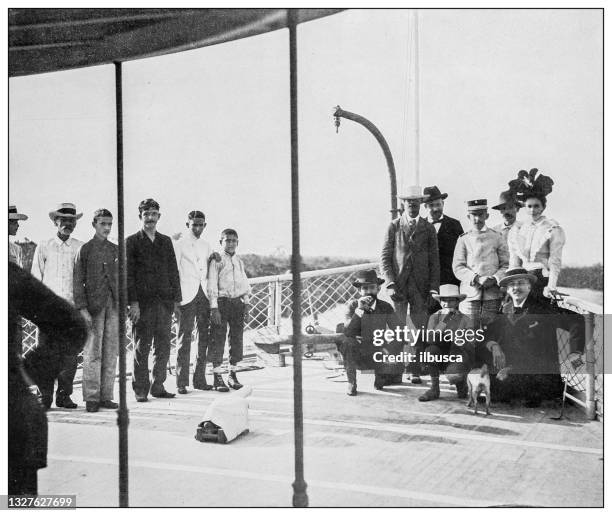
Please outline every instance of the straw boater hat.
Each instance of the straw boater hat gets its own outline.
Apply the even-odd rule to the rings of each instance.
[[[489,209],[488,208],[486,199],[474,199],[476,200],[471,200],[467,201],[467,210],[468,212],[472,212],[485,210]]]
[[[356,277],[352,284],[354,287],[359,288],[363,285],[368,284],[382,284],[385,280],[378,277],[376,271],[372,269],[368,270],[356,272]]]
[[[408,186],[403,194],[398,194],[397,197],[402,200],[423,200],[427,199],[427,195],[424,195],[420,186],[416,185]]]
[[[9,205],[8,210],[8,216],[9,220],[27,220],[28,216],[24,214],[18,213],[17,209],[15,205]]]
[[[81,218],[83,214],[81,213],[77,213],[76,206],[71,203],[60,203],[55,210],[49,212],[49,216],[52,221],[57,217],[71,217],[77,220]]]
[[[428,187],[424,187],[423,194],[427,197],[426,202],[434,201],[439,199],[444,200],[448,197],[448,193],[442,193],[436,185]]]
[[[518,279],[528,279],[533,287],[537,280],[536,276],[530,273],[524,268],[519,267],[517,268],[508,269],[504,278],[499,282],[499,286],[503,287],[507,286],[509,282]]]
[[[458,285],[450,284],[444,284],[440,286],[440,290],[439,294],[432,293],[432,297],[437,300],[448,298],[456,298],[460,301],[464,300],[468,296],[465,294],[460,294]]]

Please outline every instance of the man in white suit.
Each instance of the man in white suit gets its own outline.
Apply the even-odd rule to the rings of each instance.
[[[178,330],[176,373],[177,388],[179,394],[187,394],[187,387],[189,383],[189,372],[191,345],[193,329],[196,322],[198,331],[198,345],[195,370],[193,376],[193,385],[194,389],[209,390],[213,387],[208,385],[205,378],[206,355],[209,342],[210,306],[206,293],[208,265],[211,258],[220,259],[217,253],[213,252],[209,243],[201,237],[206,224],[204,212],[195,210],[190,212],[186,224],[188,231],[175,242],[175,253],[179,270],[182,298]]]

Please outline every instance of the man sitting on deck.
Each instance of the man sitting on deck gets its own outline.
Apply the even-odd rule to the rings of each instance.
[[[357,393],[356,369],[374,369],[375,373],[374,387],[380,391],[390,377],[402,374],[404,366],[403,362],[395,363],[374,362],[374,354],[378,352],[397,355],[402,351],[401,345],[395,342],[385,343],[381,348],[374,345],[374,330],[395,329],[400,323],[399,319],[391,305],[377,297],[384,279],[378,278],[375,270],[359,271],[353,284],[359,291],[360,297],[351,301],[347,306],[344,325],[340,325],[345,337],[338,347],[343,357],[347,376],[349,382],[347,395],[354,397]]]
[[[554,399],[560,397],[562,392],[562,384],[560,374],[557,329],[569,331],[569,354],[566,359],[576,368],[581,362],[584,345],[584,318],[579,314],[571,314],[556,310],[548,304],[542,304],[530,294],[537,278],[521,267],[507,270],[507,275],[500,282],[500,286],[506,286],[511,300],[502,307],[501,312],[488,327],[486,347],[491,353],[490,361],[496,370],[502,370],[491,382],[492,397],[504,401],[512,399],[523,399],[527,407],[536,407],[545,399]]]

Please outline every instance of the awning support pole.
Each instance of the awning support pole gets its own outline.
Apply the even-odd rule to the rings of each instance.
[[[122,68],[121,62],[115,62],[116,102],[117,183],[117,218],[119,257],[118,263],[119,273],[119,298],[118,309],[119,331],[119,405],[117,422],[119,429],[119,507],[129,507],[128,490],[128,426],[129,422],[126,395],[126,349],[127,345],[126,330],[127,296],[127,282],[126,259],[124,231],[123,144],[122,94]]]
[[[292,223],[292,250],[291,263],[292,277],[293,367],[294,399],[294,430],[295,462],[295,480],[293,484],[293,507],[308,507],[307,485],[304,478],[303,443],[302,369],[302,347],[300,342],[301,328],[301,285],[300,274],[301,268],[299,218],[299,186],[298,163],[298,117],[297,94],[297,22],[295,10],[289,8],[288,13],[289,39],[290,76],[290,121],[291,143],[291,201]]]

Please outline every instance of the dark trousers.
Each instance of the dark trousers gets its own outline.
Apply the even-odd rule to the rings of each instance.
[[[152,394],[157,394],[164,391],[164,383],[166,379],[168,359],[169,359],[173,306],[173,302],[154,300],[140,304],[140,318],[133,328],[133,338],[135,343],[133,369],[133,380],[132,385],[134,392],[138,395],[147,395],[150,389]],[[148,359],[152,344],[153,351],[152,385],[149,379],[149,370]]]
[[[75,377],[78,364],[78,355],[63,355],[60,353],[51,353],[46,351],[43,353],[39,353],[35,360],[29,360],[28,372],[34,382],[38,387],[45,405],[50,406],[54,391],[55,380],[57,379],[58,386],[57,393],[58,397],[70,396],[73,392],[73,382]]]
[[[427,298],[422,295],[418,289],[416,282],[411,274],[408,280],[407,291],[407,300],[403,301],[394,301],[394,308],[401,324],[405,325],[408,317],[408,305],[410,308],[410,319],[417,330],[422,328],[426,331],[429,315],[427,303]],[[421,365],[416,361],[407,365],[407,372],[414,374],[421,374]],[[410,353],[414,353],[418,359],[419,353],[423,351],[424,346],[421,338],[409,350]]]
[[[352,337],[342,337],[341,342],[337,346],[342,356],[347,377],[348,383],[356,388],[357,384],[356,378],[357,378],[356,372],[358,368],[362,369],[371,365],[366,362],[371,362],[371,357],[363,358],[360,349],[360,344],[356,338]],[[375,384],[384,385],[390,383],[390,375],[383,374],[375,370]]]
[[[189,372],[191,343],[194,324],[197,324],[197,332],[198,336],[196,364],[193,379],[194,385],[205,382],[205,373],[206,359],[209,342],[210,316],[210,304],[200,285],[198,292],[192,301],[180,307],[180,317],[178,327],[177,356],[176,367],[176,379],[177,387],[185,387],[189,385]]]
[[[424,368],[431,377],[439,377],[441,372],[445,372],[451,384],[455,384],[464,382],[471,368],[474,360],[469,352],[465,349],[451,345],[451,342],[438,342],[440,343],[431,344],[426,347],[425,352],[437,357],[443,357],[451,355],[462,355],[462,362],[435,362],[427,363]]]
[[[235,365],[242,360],[243,354],[244,302],[239,298],[232,298],[220,297],[218,300],[218,306],[221,317],[221,325],[212,324],[213,345],[210,359],[214,367],[218,367],[222,364],[225,342],[229,326],[229,361],[230,365]]]

